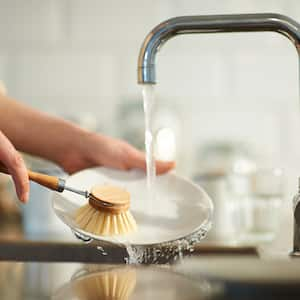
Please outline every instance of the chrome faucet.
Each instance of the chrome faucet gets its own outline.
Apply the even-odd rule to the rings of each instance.
[[[287,37],[295,46],[299,54],[300,50],[300,25],[290,18],[283,15],[267,13],[269,14],[250,14],[228,15],[191,16],[185,16],[172,18],[161,23],[154,28],[146,37],[140,50],[138,62],[138,83],[145,84],[156,84],[155,63],[155,59],[158,51],[164,43],[174,36],[182,34],[206,33],[233,32],[256,32],[269,31],[281,33]]]
[[[300,24],[285,15],[266,13],[268,14],[250,14],[228,15],[191,16],[185,16],[172,18],[161,23],[154,28],[146,37],[140,50],[138,61],[138,83],[143,84],[156,84],[155,62],[156,56],[162,45],[174,36],[182,34],[205,33],[236,32],[277,32],[287,37],[295,46],[300,56]],[[294,248],[292,255],[300,257],[300,193],[297,202],[294,206]]]

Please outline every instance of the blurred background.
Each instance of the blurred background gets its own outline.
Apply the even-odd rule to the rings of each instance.
[[[221,217],[228,208],[222,206],[224,197],[232,199],[263,197],[263,209],[259,206],[257,214],[264,210],[265,204],[273,213],[267,224],[273,223],[280,204],[285,206],[289,221],[292,196],[296,193],[300,162],[300,143],[298,59],[296,51],[293,46],[286,38],[275,33],[227,34],[197,35],[178,37],[165,44],[158,57],[157,72],[155,130],[157,139],[156,152],[158,159],[176,159],[178,172],[205,186],[214,199],[220,199]],[[154,1],[134,0],[124,1],[80,0],[0,0],[0,78],[5,84],[11,96],[37,109],[69,119],[89,129],[125,139],[143,149],[144,120],[142,106],[141,88],[137,83],[137,59],[141,43],[148,32],[162,20],[179,15],[273,12],[282,13],[300,21],[300,2],[296,0],[231,0],[227,1],[177,0]],[[258,219],[258,225],[268,218],[263,213],[262,221]],[[239,213],[240,219],[245,221],[248,217]]]

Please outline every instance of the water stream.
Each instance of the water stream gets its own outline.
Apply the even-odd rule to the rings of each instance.
[[[145,121],[145,146],[146,154],[147,176],[147,182],[148,196],[152,201],[154,194],[156,173],[154,153],[154,148],[153,125],[153,111],[155,102],[154,91],[154,85],[144,85],[142,90],[143,98],[144,109]]]

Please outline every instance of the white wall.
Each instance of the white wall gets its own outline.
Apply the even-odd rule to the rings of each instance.
[[[140,99],[140,88],[136,83],[136,64],[140,45],[147,32],[155,25],[164,19],[177,15],[268,12],[276,12],[288,15],[300,21],[300,2],[296,0],[246,0],[212,1],[194,0],[181,1],[177,0],[152,1],[136,0],[123,1],[83,0],[0,0],[0,76],[6,83],[11,95],[36,108],[68,116],[88,112],[96,114],[104,132],[118,135],[117,108],[119,102]],[[249,33],[180,37],[170,41],[159,54],[157,96],[159,102],[168,103],[183,120],[184,137],[181,143],[187,156],[192,155],[197,146],[212,137],[221,138],[226,137],[247,142],[269,162],[286,168],[292,190],[296,184],[296,178],[300,173],[300,128],[298,110],[298,63],[295,48],[283,37],[274,33]]]

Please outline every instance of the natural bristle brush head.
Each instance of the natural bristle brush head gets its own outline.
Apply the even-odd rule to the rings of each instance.
[[[82,229],[92,234],[105,236],[120,235],[124,235],[136,231],[137,227],[135,220],[129,210],[130,202],[130,196],[129,192],[121,188],[113,186],[97,186],[91,189],[89,197],[89,203],[83,206],[76,211],[75,220],[78,226]]]
[[[118,187],[112,186],[97,186],[92,188],[89,197],[89,204],[93,207],[98,210],[106,211],[112,213],[117,213],[128,210],[130,203],[130,196],[129,192],[124,189]]]

